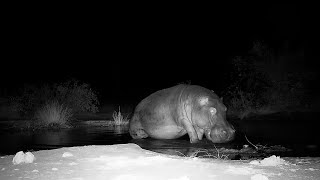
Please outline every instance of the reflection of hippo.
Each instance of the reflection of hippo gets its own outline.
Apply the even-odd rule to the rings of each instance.
[[[194,85],[185,85],[181,84],[173,87],[155,92],[140,102],[136,108],[133,116],[130,122],[130,135],[135,139],[145,138],[149,136],[156,139],[173,139],[178,138],[188,133],[191,143],[194,143],[202,139],[204,132],[207,139],[208,139],[215,143],[220,143],[229,141],[233,139],[235,131],[232,126],[225,119],[226,111],[226,107],[214,92],[202,87]]]

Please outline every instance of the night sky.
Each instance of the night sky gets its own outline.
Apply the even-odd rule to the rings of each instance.
[[[138,101],[156,90],[166,88],[183,82],[200,85],[214,90],[219,94],[228,84],[228,75],[230,68],[230,61],[234,56],[246,54],[251,47],[254,40],[262,40],[277,51],[281,51],[284,47],[293,52],[304,49],[308,57],[304,62],[290,62],[290,64],[304,64],[303,71],[314,71],[318,65],[311,46],[313,39],[312,34],[317,31],[313,29],[314,19],[311,8],[301,4],[254,4],[212,5],[194,6],[189,4],[188,7],[168,5],[156,5],[134,7],[127,5],[101,7],[97,9],[95,7],[79,8],[75,6],[66,8],[41,8],[34,11],[29,9],[22,12],[18,10],[12,11],[6,15],[2,34],[4,47],[2,56],[1,69],[2,92],[12,92],[25,83],[33,83],[38,84],[63,81],[72,78],[88,83],[99,92],[99,96],[102,103],[115,102]]]

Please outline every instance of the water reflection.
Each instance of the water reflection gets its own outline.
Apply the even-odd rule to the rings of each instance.
[[[128,126],[103,126],[101,127],[98,126],[94,127],[89,127],[91,128],[85,127],[83,128],[86,133],[91,135],[98,134],[106,133],[107,134],[119,135],[128,134],[129,128]]]
[[[109,129],[107,130],[111,131],[116,135],[118,135],[127,134],[129,130],[129,126],[112,126],[107,128]]]
[[[63,131],[44,131],[31,135],[31,139],[34,144],[42,145],[53,145],[62,146],[67,144],[71,142],[73,142],[73,137],[71,132],[62,130]]]

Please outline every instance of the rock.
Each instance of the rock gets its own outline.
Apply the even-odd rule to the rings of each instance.
[[[26,163],[33,163],[34,159],[35,161],[35,156],[30,152],[26,152],[24,158],[25,158],[24,161]]]
[[[19,151],[14,157],[12,161],[14,165],[16,165],[22,163],[33,163],[33,162],[35,159],[34,155],[30,152],[24,153],[23,151]]]
[[[23,162],[24,162],[24,157],[25,155],[23,151],[19,151],[18,154],[17,152],[12,161],[14,165],[19,164]]]

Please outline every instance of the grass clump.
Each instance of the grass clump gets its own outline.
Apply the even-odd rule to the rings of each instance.
[[[119,105],[119,109],[118,113],[117,111],[114,111],[112,116],[113,118],[113,124],[117,126],[126,125],[129,123],[128,116],[128,114],[125,118],[123,115],[120,110],[120,106]]]
[[[222,154],[220,153],[218,149],[214,146],[217,153],[216,154],[215,156],[212,150],[212,153],[210,152],[211,150],[210,151],[206,149],[198,149],[194,152],[193,152],[187,156],[180,152],[181,151],[176,151],[176,152],[185,157],[196,158],[196,157],[203,158],[209,158],[223,160],[228,160],[228,155]]]
[[[57,101],[52,101],[48,102],[43,106],[37,110],[34,116],[35,123],[37,127],[55,128],[56,127],[67,127],[73,116],[73,113],[71,109],[66,106],[65,106]]]

